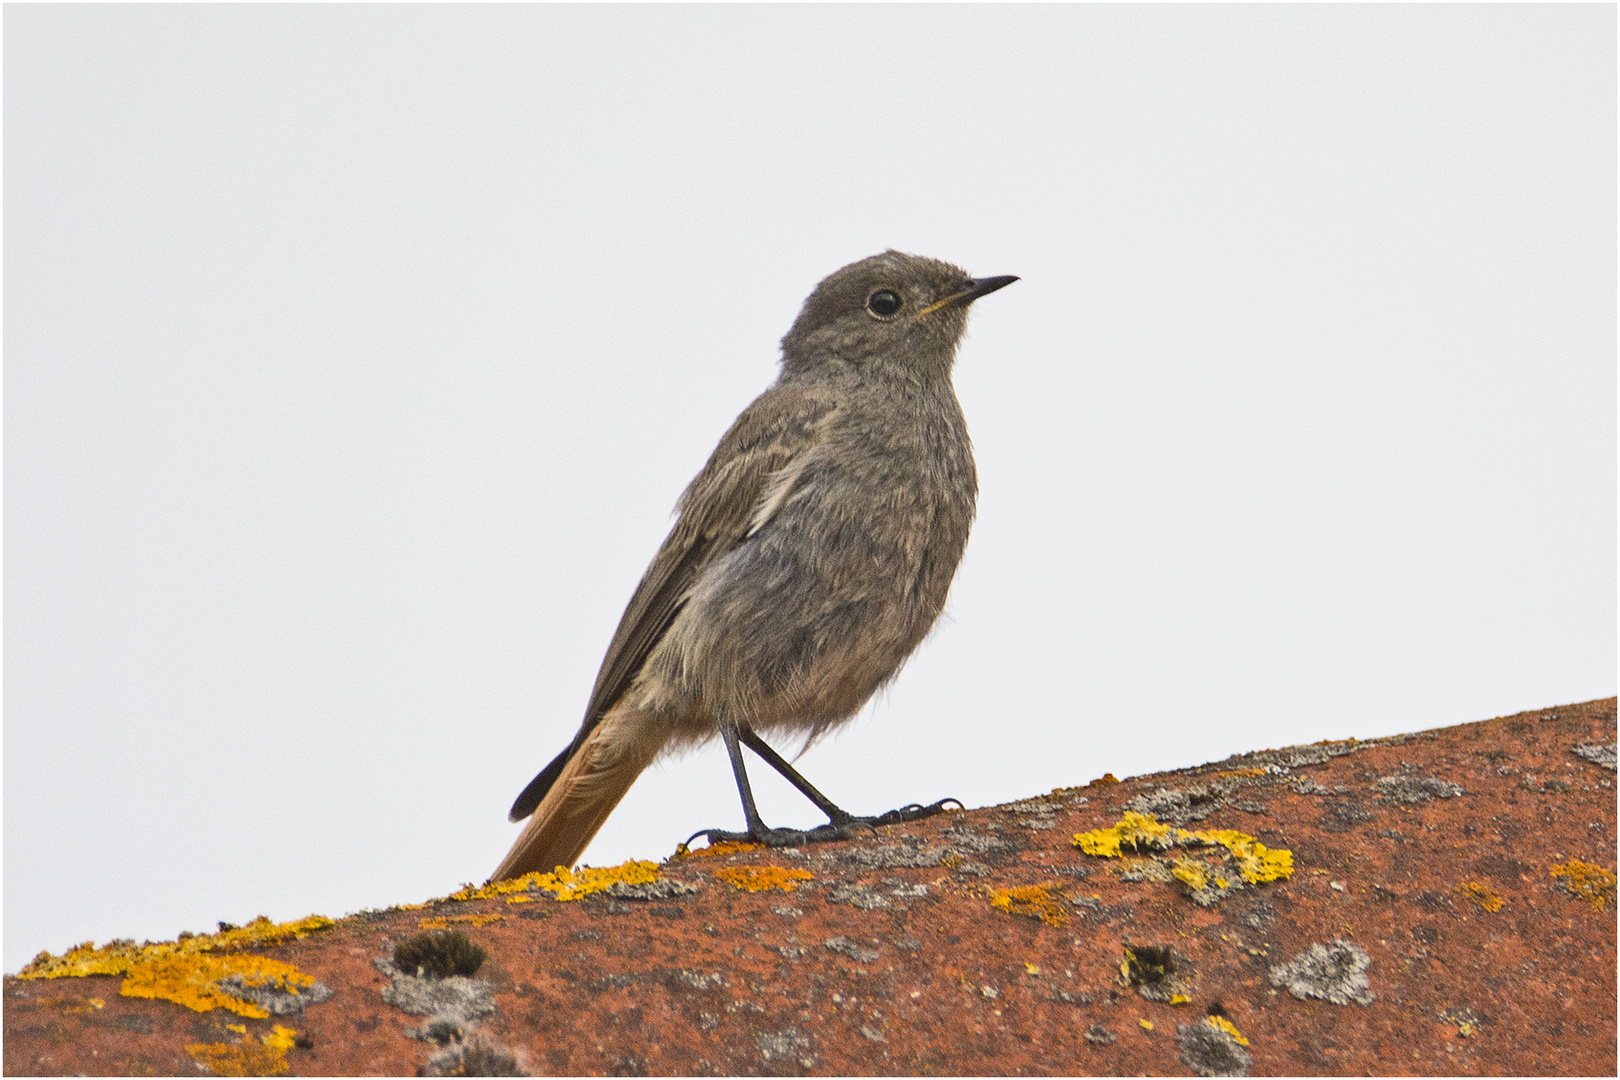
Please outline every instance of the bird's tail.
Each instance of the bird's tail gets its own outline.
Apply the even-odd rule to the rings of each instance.
[[[550,872],[558,866],[572,867],[641,772],[652,762],[667,739],[656,731],[646,715],[621,706],[607,713],[572,752],[525,825],[523,831],[489,880],[496,881],[518,877],[533,871]]]

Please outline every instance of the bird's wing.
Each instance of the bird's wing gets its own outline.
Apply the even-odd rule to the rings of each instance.
[[[705,569],[765,525],[787,500],[838,408],[836,400],[823,393],[775,387],[765,392],[739,416],[678,503],[679,516],[627,606],[601,666],[581,728],[570,746],[525,788],[511,810],[512,821],[532,813],[569,760],[608,711],[629,688],[647,658],[672,623]]]
[[[782,505],[803,467],[797,467],[817,446],[838,404],[825,396],[775,387],[762,395],[739,416],[678,503],[679,517],[629,603],[601,666],[585,717],[587,727],[608,710],[626,690],[679,611],[703,570],[753,533]]]

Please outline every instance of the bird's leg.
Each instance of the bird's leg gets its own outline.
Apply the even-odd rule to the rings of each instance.
[[[738,734],[740,740],[780,774],[828,816],[831,824],[838,825],[846,824],[854,820],[854,816],[841,809],[817,789],[750,728],[744,728]]]
[[[872,817],[857,817],[840,808],[817,789],[749,728],[736,729],[722,725],[721,730],[743,805],[748,831],[739,833],[714,829],[700,831],[687,840],[688,845],[699,836],[705,836],[711,844],[719,842],[758,842],[770,847],[794,846],[804,843],[851,837],[856,827],[870,828],[915,820],[943,812],[947,802],[962,806],[959,800],[947,798],[927,806],[913,804]],[[810,830],[772,829],[764,825],[759,815],[746,774],[741,748],[744,743],[784,777],[829,817],[829,823]]]
[[[739,732],[740,740],[770,765],[827,815],[834,826],[856,824],[869,827],[895,824],[930,816],[943,812],[947,803],[954,803],[959,809],[964,804],[953,798],[943,799],[927,806],[914,804],[871,817],[854,816],[841,809],[817,789],[750,728]]]

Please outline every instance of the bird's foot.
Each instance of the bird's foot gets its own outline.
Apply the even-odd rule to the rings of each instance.
[[[952,798],[945,798],[928,805],[911,804],[874,817],[856,818],[856,822],[873,827],[890,825],[917,820],[945,812],[948,804],[954,804],[957,809],[966,809],[962,801]]]
[[[944,812],[947,804],[954,803],[959,809],[964,807],[959,800],[947,798],[926,806],[913,804],[875,816],[867,817],[840,815],[827,823],[809,830],[769,828],[761,824],[756,828],[741,832],[713,829],[699,830],[682,845],[681,850],[686,850],[694,840],[703,836],[711,846],[718,843],[755,843],[771,848],[797,847],[805,844],[852,838],[860,830],[874,830],[878,827],[917,820]]]

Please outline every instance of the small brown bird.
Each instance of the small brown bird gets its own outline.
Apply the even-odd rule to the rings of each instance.
[[[528,785],[511,808],[511,820],[530,819],[492,880],[573,865],[639,774],[661,753],[693,747],[719,734],[727,748],[747,819],[745,831],[702,830],[709,840],[748,839],[775,847],[848,836],[855,827],[895,823],[939,812],[950,799],[870,817],[851,816],[815,789],[763,740],[764,733],[801,737],[806,745],[855,714],[896,672],[936,622],[968,539],[978,489],[971,445],[950,375],[971,302],[1018,279],[1011,276],[977,279],[942,261],[890,251],[846,266],[817,285],[783,342],[781,376],[739,416],[678,503],[679,517],[631,599],[601,666],[582,725],[570,745]],[[807,831],[769,828],[758,817],[740,747],[747,745],[828,815],[829,823]]]

